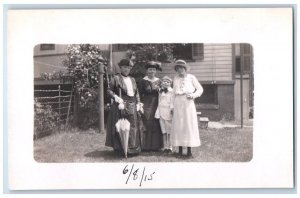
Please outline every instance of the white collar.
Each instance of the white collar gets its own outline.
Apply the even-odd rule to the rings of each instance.
[[[131,78],[129,76],[125,76],[121,75],[122,77],[122,78],[126,79]]]
[[[151,79],[147,76],[146,76],[142,79],[147,80],[151,82],[154,82],[160,79],[156,77],[155,77],[152,79]]]
[[[190,74],[187,73],[184,77],[180,77],[178,74],[174,77],[178,79],[183,79],[190,78]]]

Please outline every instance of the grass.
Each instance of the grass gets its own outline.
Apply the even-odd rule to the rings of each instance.
[[[169,154],[165,154],[162,152],[143,152],[137,156],[130,157],[126,159],[122,156],[113,152],[112,148],[105,146],[105,134],[100,134],[93,130],[85,131],[76,130],[71,132],[64,132],[51,135],[34,141],[34,157],[37,162],[109,162],[247,162],[252,159],[253,151],[253,128],[225,128],[223,129],[200,129],[201,146],[199,147],[192,148],[193,158],[189,159],[183,159],[177,158],[175,153]]]

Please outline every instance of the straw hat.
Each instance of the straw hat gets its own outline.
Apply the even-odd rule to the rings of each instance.
[[[179,65],[180,68],[181,67],[185,68],[185,69],[187,72],[190,68],[184,60],[177,60],[176,62],[175,60],[174,67],[175,71]]]

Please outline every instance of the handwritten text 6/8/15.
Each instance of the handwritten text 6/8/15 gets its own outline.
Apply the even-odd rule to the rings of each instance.
[[[125,184],[128,184],[130,180],[131,181],[137,181],[139,182],[139,186],[141,187],[143,182],[149,181],[154,179],[154,176],[155,172],[153,171],[149,173],[146,172],[146,169],[145,165],[141,171],[139,167],[137,168],[133,167],[136,165],[132,164],[131,166],[127,165],[125,166],[122,172],[125,175],[127,175],[127,178]]]

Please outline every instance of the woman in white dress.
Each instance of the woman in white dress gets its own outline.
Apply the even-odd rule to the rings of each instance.
[[[174,78],[173,84],[174,96],[174,109],[172,125],[171,142],[172,146],[179,146],[179,157],[183,156],[183,147],[187,147],[187,157],[192,157],[191,147],[198,147],[201,143],[199,133],[197,117],[195,104],[194,99],[201,96],[203,92],[203,88],[194,75],[187,73],[189,67],[184,60],[176,60],[174,68],[177,74]]]

